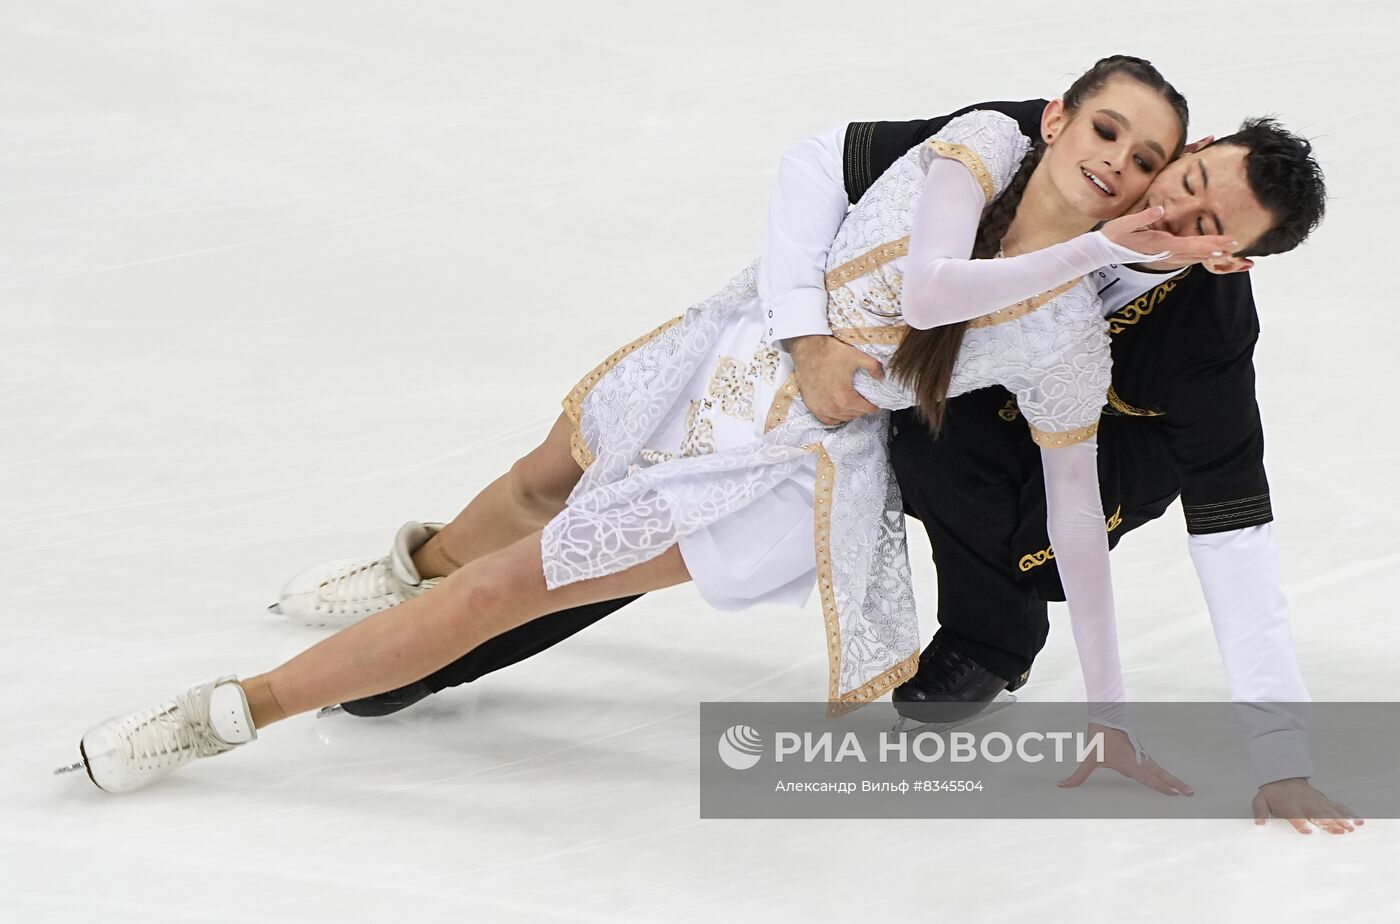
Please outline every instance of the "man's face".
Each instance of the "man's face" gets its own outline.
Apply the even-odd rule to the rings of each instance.
[[[1246,149],[1235,145],[1213,145],[1198,153],[1185,154],[1164,168],[1149,187],[1142,203],[1145,207],[1162,206],[1165,211],[1161,224],[1174,235],[1224,235],[1239,241],[1241,250],[1250,247],[1273,226],[1273,217],[1257,200],[1247,182],[1245,167]]]

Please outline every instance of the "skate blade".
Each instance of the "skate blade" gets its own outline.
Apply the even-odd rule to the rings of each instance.
[[[891,728],[891,734],[899,734],[907,732],[932,732],[937,733],[954,729],[987,717],[1017,702],[1017,698],[1013,694],[1002,692],[984,708],[969,716],[955,721],[922,723],[909,717],[900,716]]]
[[[343,707],[339,704],[334,704],[320,709],[316,714],[316,719],[324,718],[344,711]]]
[[[71,764],[54,769],[53,775],[58,776],[85,770],[85,765],[84,761],[80,760]]]
[[[266,605],[268,606],[266,608],[268,612],[278,615],[283,615],[280,605],[280,601]]]

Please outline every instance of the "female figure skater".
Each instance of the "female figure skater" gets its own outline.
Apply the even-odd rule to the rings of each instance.
[[[789,358],[769,344],[762,294],[783,268],[755,263],[712,297],[618,351],[578,383],[545,443],[472,503],[479,513],[516,503],[517,518],[476,517],[481,530],[495,529],[498,548],[456,569],[427,591],[348,627],[265,675],[208,682],[157,706],[105,721],[80,739],[80,765],[107,792],[133,791],[192,759],[228,751],[281,718],[414,682],[501,632],[546,613],[695,580],[704,599],[723,609],[775,601],[801,603],[817,586],[826,623],[829,660],[828,698],[836,710],[867,702],[906,679],[916,668],[919,636],[903,533],[902,503],[886,458],[884,415],[870,415],[830,429],[811,416],[797,395]],[[1083,275],[1110,262],[1218,257],[1235,243],[1217,237],[1179,238],[1151,229],[1159,210],[1123,216],[1185,142],[1186,102],[1146,61],[1117,56],[1102,60],[1045,110],[1042,144],[1030,146],[1013,121],[995,112],[970,112],[910,151],[879,179],[848,214],[830,252],[826,279],[832,333],[872,354],[889,375],[857,378],[860,391],[882,409],[916,406],[936,426],[946,397],[998,383],[1014,391],[1044,455],[1050,528],[1067,594],[1089,702],[1108,705],[1091,713],[1100,724],[1122,729],[1115,706],[1124,700],[1096,464],[1095,430],[1110,378],[1109,344],[1099,300]],[[568,497],[540,529],[515,526],[562,494]]]

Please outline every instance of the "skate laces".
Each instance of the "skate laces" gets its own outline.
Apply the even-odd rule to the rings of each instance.
[[[129,764],[146,769],[156,769],[196,758],[212,756],[232,749],[234,745],[224,741],[215,734],[208,720],[209,704],[214,684],[207,684],[176,696],[173,701],[137,715],[123,723],[121,738],[126,747],[126,759]]]
[[[317,609],[324,607],[333,613],[339,608],[349,608],[388,596],[392,592],[387,559],[382,558],[350,567],[348,571],[321,584],[318,590]]]
[[[960,654],[947,645],[940,644],[935,646],[924,664],[928,665],[927,674],[931,680],[920,684],[926,689],[933,691],[947,691],[955,689],[961,684],[966,674],[980,665]],[[924,673],[924,665],[921,665],[920,673]]]

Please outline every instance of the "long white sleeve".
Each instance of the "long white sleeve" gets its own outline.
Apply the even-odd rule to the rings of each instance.
[[[911,327],[925,329],[970,320],[1057,287],[1099,267],[1114,263],[1151,260],[1161,256],[1142,254],[1111,242],[1102,232],[1091,232],[1037,251],[998,260],[969,259],[987,196],[970,170],[958,159],[932,156],[912,227],[901,298],[904,318]]]
[[[770,200],[757,279],[759,297],[768,323],[768,342],[784,346],[780,341],[799,336],[830,333],[824,277],[827,255],[848,209],[848,201],[842,170],[845,126],[804,139],[787,148],[779,162],[777,176]]]
[[[1061,448],[1041,448],[1047,504],[1047,525],[1070,612],[1073,635],[1079,655],[1091,720],[1114,727],[1126,729],[1125,690],[1119,655],[1108,543],[1098,479],[1096,436]]]
[[[1286,600],[1280,586],[1272,522],[1235,530],[1188,537],[1189,552],[1201,583],[1226,674],[1228,692],[1246,728],[1250,756],[1260,785],[1280,779],[1312,776],[1313,770],[1306,742],[1309,695],[1297,665]]]

